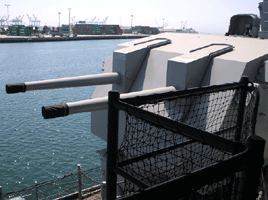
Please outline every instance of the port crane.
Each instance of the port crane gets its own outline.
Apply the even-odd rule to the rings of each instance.
[[[24,16],[25,15],[21,16],[21,15],[18,17],[14,17],[16,18],[12,20],[12,24],[13,23],[16,25],[22,25],[22,20]]]
[[[108,18],[107,16],[104,20],[99,22],[100,25],[101,23],[101,25],[105,24]]]
[[[95,19],[96,21],[96,16],[92,19],[90,19],[92,20],[88,22],[91,24],[94,23]]]
[[[5,21],[5,16],[1,17],[0,18],[1,27],[3,27],[3,22],[5,24],[6,19]]]
[[[34,20],[31,21],[34,23],[34,26],[38,26],[39,27],[40,26],[40,22],[42,22],[36,18],[38,17],[35,17],[34,13],[33,16]]]
[[[168,26],[168,21],[164,21],[165,19],[163,17],[163,25],[161,26],[160,27],[156,19],[155,20],[156,23],[158,28],[163,28]]]
[[[96,18],[96,15],[94,18],[89,21],[88,20],[86,17],[85,22],[87,24],[93,24],[95,22]]]
[[[98,18],[96,21],[96,15],[94,18],[89,21],[87,20],[89,19],[85,19],[85,23],[89,24],[93,24],[95,22],[97,24],[105,24],[108,18],[107,16],[103,21],[100,21]]]
[[[8,17],[4,16],[2,17],[0,17],[0,19],[1,27],[5,27],[7,25],[8,27],[8,23],[7,23],[9,19],[9,15]],[[6,24],[6,25],[5,26],[5,24]]]
[[[103,18],[103,21],[100,21],[98,18],[96,21],[98,25],[102,25],[105,24],[108,18],[107,16],[104,20]]]
[[[31,17],[27,14],[27,15],[29,19],[29,26],[38,26],[39,28],[40,24],[41,21],[37,19],[37,16],[36,18],[34,14],[33,13],[33,18]]]
[[[182,29],[185,29],[187,21],[187,19],[182,27]],[[183,22],[180,23],[183,24]]]
[[[31,24],[32,20],[32,16],[31,18],[27,13],[27,16],[29,20],[29,26],[33,25]]]

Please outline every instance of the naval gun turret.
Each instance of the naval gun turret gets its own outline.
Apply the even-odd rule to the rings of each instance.
[[[226,34],[226,36],[233,35],[249,36],[250,37],[258,38],[260,26],[260,19],[257,15],[251,14],[238,14],[231,17],[229,30]]]
[[[262,1],[264,2],[259,3],[259,7],[261,20],[260,19],[261,27],[261,31],[259,33],[259,37],[262,38],[266,38],[267,40],[268,36],[268,1],[266,0]]]

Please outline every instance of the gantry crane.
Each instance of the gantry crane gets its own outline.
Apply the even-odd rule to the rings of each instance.
[[[18,17],[14,17],[16,18],[12,20],[12,24],[13,23],[16,25],[21,25],[22,24],[22,20],[24,16],[25,15],[21,16],[21,15]]]
[[[105,24],[108,18],[107,16],[104,20],[99,22],[99,24]]]
[[[1,17],[0,18],[1,27],[4,27],[5,26],[6,18],[5,16]],[[3,23],[4,23],[4,24],[3,25]]]
[[[93,24],[96,19],[96,15],[94,18],[89,21],[87,21],[87,20],[86,18],[86,23],[91,24]]]
[[[38,17],[35,17],[34,13],[33,16],[34,20],[32,20],[32,21],[34,25],[35,26],[39,27],[40,26],[40,22],[42,22],[36,18]]]
[[[36,18],[34,14],[33,13],[33,18],[31,17],[27,14],[27,15],[29,19],[29,26],[38,26],[39,28],[40,24],[41,21],[37,19],[37,16]]]

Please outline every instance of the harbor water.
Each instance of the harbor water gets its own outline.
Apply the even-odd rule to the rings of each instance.
[[[46,120],[42,117],[41,110],[42,106],[82,100],[90,99],[95,87],[85,87],[35,91],[30,91],[25,93],[11,94],[7,94],[5,90],[5,85],[9,83],[16,83],[59,78],[102,73],[101,67],[107,56],[111,56],[117,44],[126,42],[131,40],[124,39],[118,40],[99,40],[79,41],[57,42],[35,43],[22,43],[0,44],[0,72],[1,76],[0,83],[0,172],[0,182],[3,192],[13,191],[31,185],[36,181],[40,183],[49,180],[68,174],[76,169],[79,163],[83,169],[88,169],[96,167],[100,165],[100,157],[95,151],[106,147],[106,143],[91,133],[91,113],[86,113],[71,115],[66,117]]]

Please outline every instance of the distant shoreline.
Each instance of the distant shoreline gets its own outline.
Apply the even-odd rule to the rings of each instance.
[[[55,36],[57,37],[46,36],[42,37],[28,36],[12,36],[0,35],[0,43],[12,43],[31,42],[44,42],[63,41],[69,41],[88,40],[94,40],[113,39],[133,39],[147,37],[150,35],[143,35],[145,34],[140,35],[130,34],[124,34],[122,35],[79,35],[76,37],[63,37]]]

